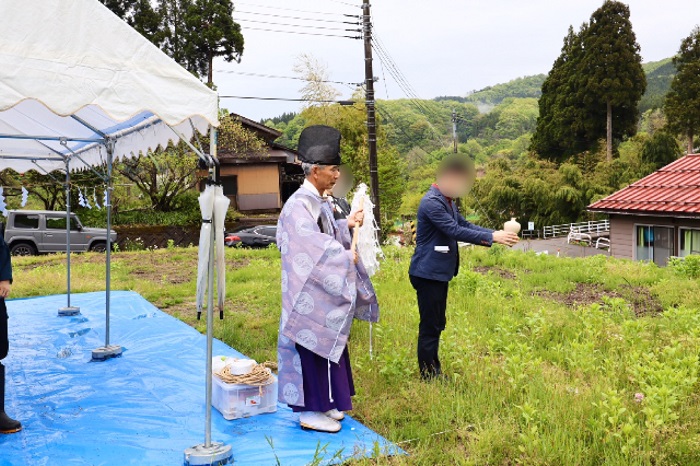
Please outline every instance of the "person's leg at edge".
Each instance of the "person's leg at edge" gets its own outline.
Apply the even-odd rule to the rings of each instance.
[[[9,417],[5,412],[5,367],[1,362],[7,355],[9,348],[8,323],[8,317],[4,299],[0,298],[0,433],[5,434],[18,432],[22,427],[20,422]]]

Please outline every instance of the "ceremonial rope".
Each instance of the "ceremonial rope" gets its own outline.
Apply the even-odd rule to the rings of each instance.
[[[256,364],[250,372],[242,375],[235,375],[230,373],[230,366],[226,366],[221,370],[215,373],[223,382],[231,384],[242,384],[261,387],[268,385],[274,382],[274,377],[271,370],[276,368],[277,364],[273,362],[266,362],[262,364]]]

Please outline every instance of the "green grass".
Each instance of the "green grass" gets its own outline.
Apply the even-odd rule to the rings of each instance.
[[[350,347],[357,392],[353,416],[410,452],[408,457],[360,461],[356,464],[485,465],[700,465],[700,399],[697,394],[700,344],[700,283],[688,271],[691,267],[662,268],[599,256],[582,259],[567,259],[508,251],[500,248],[463,251],[461,274],[452,282],[448,310],[448,327],[442,338],[441,359],[451,381],[427,384],[419,380],[414,354],[418,319],[414,293],[406,277],[411,250],[390,249],[375,282],[381,304],[381,323],[374,326],[374,360],[369,357],[369,326],[361,321],[354,324]],[[280,301],[279,256],[276,250],[232,250],[227,251],[228,267],[226,320],[216,321],[215,336],[259,361],[274,360]],[[203,331],[204,321],[196,321],[194,305],[196,249],[174,249],[114,254],[113,288],[135,290],[157,306]],[[16,259],[14,297],[65,292],[65,272],[62,256]],[[104,257],[92,254],[74,256],[74,292],[103,290]]]

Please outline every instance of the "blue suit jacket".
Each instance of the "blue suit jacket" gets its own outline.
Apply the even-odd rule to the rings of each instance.
[[[434,185],[422,199],[417,213],[417,227],[416,248],[410,264],[409,274],[422,278],[440,281],[449,281],[459,272],[459,262],[458,241],[479,245],[492,246],[492,230],[475,225],[465,220],[455,207]],[[443,249],[447,247],[449,251],[441,252],[435,249],[439,246]]]
[[[8,246],[0,234],[0,281],[9,280],[11,283],[13,279],[12,271],[11,256],[10,251]]]

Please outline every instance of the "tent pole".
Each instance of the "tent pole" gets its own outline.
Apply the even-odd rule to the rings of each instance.
[[[210,246],[207,276],[208,281],[207,310],[207,355],[206,363],[205,442],[185,450],[185,466],[214,465],[225,465],[233,462],[231,446],[218,442],[211,442],[212,381],[213,371],[212,364],[213,352],[214,292],[215,257],[215,232],[214,211],[212,211],[210,238]],[[216,166],[213,162],[216,158],[217,148],[217,130],[213,126],[210,130],[211,134],[210,148],[211,162],[209,166],[209,179],[214,182],[218,182]]]
[[[122,351],[122,347],[118,345],[110,345],[110,308],[111,298],[110,294],[111,288],[111,250],[112,246],[111,241],[111,201],[113,186],[113,181],[112,177],[113,171],[113,159],[115,139],[111,138],[105,138],[105,143],[107,155],[106,166],[107,164],[107,173],[106,182],[107,186],[106,193],[107,225],[106,251],[106,263],[105,320],[106,324],[105,331],[105,346],[93,350],[92,355],[93,360],[104,360],[121,355]]]
[[[71,306],[71,200],[70,177],[70,157],[65,157],[65,166],[66,174],[65,185],[66,207],[66,254],[67,276],[67,303],[66,307],[59,308],[58,313],[59,316],[73,316],[80,313],[80,308],[75,306]]]
[[[214,314],[213,310],[214,304],[214,285],[215,263],[215,226],[214,218],[215,214],[212,210],[212,219],[211,217],[212,226],[210,229],[210,244],[208,270],[208,285],[207,308],[207,344],[206,379],[206,408],[205,447],[211,447],[211,420],[212,398],[212,375],[213,369],[212,365],[213,351],[213,324]],[[214,182],[216,181],[213,169],[210,169],[210,176]]]

